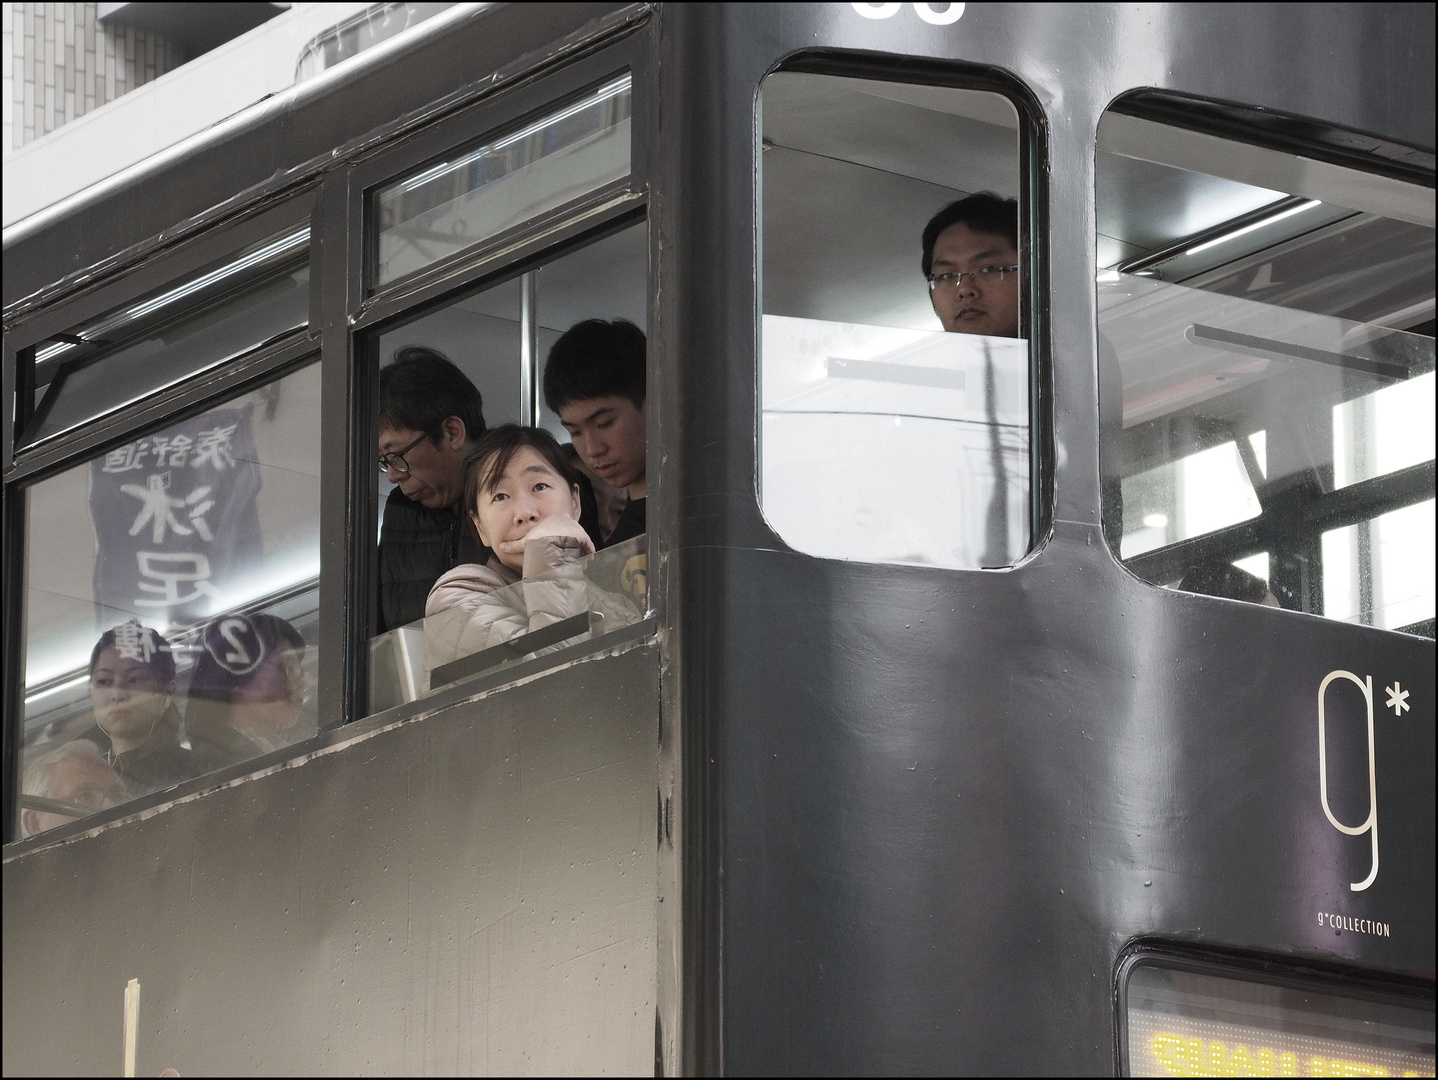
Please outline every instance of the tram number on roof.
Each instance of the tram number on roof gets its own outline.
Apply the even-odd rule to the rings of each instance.
[[[966,7],[964,3],[937,4],[927,3],[914,3],[910,5],[899,3],[852,3],[852,8],[862,17],[872,20],[884,20],[895,16],[904,6],[911,6],[922,21],[930,25],[944,26],[956,23],[963,15]]]

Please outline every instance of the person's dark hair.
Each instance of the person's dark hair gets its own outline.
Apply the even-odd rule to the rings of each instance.
[[[1187,572],[1178,587],[1181,591],[1221,597],[1252,603],[1262,603],[1269,592],[1268,586],[1260,578],[1230,563],[1216,561],[1198,565]]]
[[[580,475],[564,448],[546,430],[505,423],[489,430],[467,458],[464,504],[469,514],[474,514],[481,492],[492,490],[517,452],[524,447],[533,448],[564,481],[571,491],[580,486]]]
[[[467,438],[474,441],[486,431],[481,394],[467,376],[451,361],[438,351],[424,346],[410,345],[395,350],[392,362],[380,370],[379,426],[429,433],[437,446],[439,439],[438,428],[449,416],[457,416],[465,425]]]
[[[303,636],[287,620],[265,613],[248,615],[222,615],[211,620],[200,632],[198,657],[188,690],[190,699],[205,698],[228,703],[233,701],[235,693],[255,679],[263,666],[281,649],[289,649],[303,658],[306,648]]]
[[[155,677],[163,685],[176,679],[176,666],[170,645],[162,635],[132,619],[103,633],[93,648],[89,663],[89,673],[92,677],[101,654],[106,647],[114,648],[127,658],[140,660],[150,667]]]
[[[974,232],[1002,236],[1018,249],[1018,208],[1016,199],[1007,199],[990,192],[980,192],[949,204],[937,212],[926,225],[922,234],[922,271],[926,280],[932,272],[933,250],[938,237],[947,229],[957,224],[965,224]]]
[[[625,397],[639,407],[643,406],[646,395],[646,339],[643,331],[627,320],[619,319],[609,322],[599,319],[591,319],[577,323],[564,333],[550,349],[543,378],[545,401],[551,412],[557,413],[569,403],[614,395]]]

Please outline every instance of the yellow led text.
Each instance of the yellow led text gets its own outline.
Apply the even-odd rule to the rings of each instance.
[[[1155,1058],[1169,1075],[1197,1077],[1253,1076],[1268,1077],[1312,1076],[1317,1077],[1382,1077],[1391,1075],[1387,1069],[1359,1061],[1311,1057],[1300,1074],[1298,1055],[1265,1047],[1229,1046],[1222,1042],[1164,1034],[1153,1037],[1152,1050]]]

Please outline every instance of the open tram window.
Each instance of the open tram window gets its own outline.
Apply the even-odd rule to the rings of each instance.
[[[1097,172],[1099,347],[1106,535],[1127,567],[1153,584],[1282,606],[1335,619],[1432,636],[1434,611],[1434,203],[1432,189],[1252,145],[1231,142],[1111,111],[1099,126]]]
[[[319,557],[319,367],[311,363],[262,387],[118,446],[25,490],[25,668],[20,829],[27,836],[313,736]]]
[[[379,712],[508,663],[568,646],[639,621],[647,611],[647,552],[644,524],[647,230],[641,221],[379,334],[380,520],[376,625],[381,632],[371,642],[369,709]],[[483,484],[487,450],[508,461],[492,491]],[[499,504],[526,521],[500,519]],[[586,411],[573,406],[612,396]]]
[[[1030,547],[1030,358],[1024,314],[1026,227],[1019,211],[1019,117],[1009,101],[998,93],[779,71],[762,84],[762,338],[759,491],[764,514],[775,531],[796,550],[823,557],[957,567],[998,567],[1015,563]]]

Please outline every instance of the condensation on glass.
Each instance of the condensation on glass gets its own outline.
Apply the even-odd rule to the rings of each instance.
[[[51,438],[186,379],[240,357],[307,325],[309,318],[309,228],[307,224],[270,237],[178,283],[167,286],[36,346],[33,354],[35,394],[33,414],[20,441],[23,445]]]
[[[1018,238],[995,244],[1015,253],[1003,259],[981,251],[965,254],[958,286],[974,288],[967,271],[994,269],[967,303],[994,307],[998,290],[1008,290],[1011,323],[974,332],[944,332],[921,263],[923,230],[938,210],[977,192],[1015,200],[1019,189],[1018,117],[1000,94],[781,71],[765,79],[761,92],[763,293],[761,342],[759,490],[764,515],[781,538],[800,552],[829,558],[970,568],[1006,566],[1024,555],[1030,544],[1030,426],[1028,342],[1020,336]]]
[[[371,653],[371,710],[378,711],[407,703],[473,676],[489,673],[513,663],[551,653],[636,623],[644,617],[647,604],[647,537],[641,536],[489,592],[467,596],[463,602],[437,610],[425,618],[387,632],[374,640]]]
[[[268,384],[30,486],[25,496],[25,665],[21,827],[26,836],[290,744],[316,732],[313,698],[318,615],[320,367],[312,364]]]
[[[628,73],[610,80],[560,108],[377,190],[373,199],[378,244],[374,282],[383,285],[479,243],[539,215],[546,214],[629,175],[631,156],[631,77]]]
[[[544,428],[562,444],[570,444],[570,434],[544,403],[541,388],[549,350],[565,331],[586,320],[626,321],[645,331],[647,307],[648,231],[642,221],[557,257],[525,273],[456,300],[413,321],[386,329],[378,336],[381,368],[423,349],[452,362],[480,393],[485,426],[513,423]],[[371,713],[411,702],[426,692],[425,610],[427,594],[440,574],[475,560],[493,567],[492,555],[472,536],[467,507],[414,505],[406,489],[425,499],[437,462],[422,450],[414,456],[413,479],[408,482],[391,472],[377,473],[379,566],[376,624],[382,632],[371,641]],[[625,489],[611,486],[569,445],[569,457],[582,476],[584,510],[580,522],[601,548],[614,531],[628,499]],[[642,545],[620,558],[605,548],[596,559],[599,573],[619,558],[619,569],[608,577],[606,590],[631,598],[639,588],[638,611],[644,612],[645,556]],[[412,572],[399,553],[418,533],[445,549],[426,563],[422,581],[399,578]],[[627,623],[612,618],[594,623],[592,634],[602,634]],[[591,627],[565,636],[565,645],[588,639]],[[500,665],[497,661],[465,671],[475,675]],[[534,645],[513,655],[526,656],[540,647]],[[502,604],[512,593],[505,592],[493,602]]]
[[[1432,1076],[1434,1071],[1434,1012],[1428,1008],[1326,993],[1312,987],[1296,989],[1238,978],[1197,972],[1146,961],[1132,967],[1126,983],[1127,1073],[1133,1076]]]
[[[1434,203],[1433,190],[1257,147],[1231,143],[1111,112],[1100,123],[1097,180],[1099,346],[1106,534],[1128,568],[1152,583],[1432,636],[1434,612]]]

